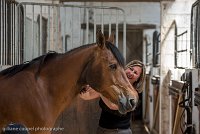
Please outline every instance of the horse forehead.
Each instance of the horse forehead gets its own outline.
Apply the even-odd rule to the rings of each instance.
[[[102,55],[105,59],[110,60],[115,60],[115,58],[113,54],[110,50],[104,50],[102,53]]]

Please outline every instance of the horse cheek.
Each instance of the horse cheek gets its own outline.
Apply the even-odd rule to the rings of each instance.
[[[93,72],[95,71],[91,71],[89,75],[87,75],[87,83],[94,89],[98,92],[100,92],[102,83],[102,77],[101,73],[98,72],[102,72],[101,71],[97,69],[99,71]]]

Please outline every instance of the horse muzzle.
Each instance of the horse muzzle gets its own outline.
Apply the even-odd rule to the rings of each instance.
[[[128,112],[133,111],[136,107],[138,103],[138,99],[139,98],[135,97],[136,98],[132,97],[127,96],[129,97],[125,97],[123,94],[122,97],[119,98],[119,112],[122,114],[126,114]]]
[[[118,111],[122,114],[126,114],[128,112],[132,111],[136,108],[138,101],[139,97],[138,99],[138,95],[137,92],[133,93],[135,92],[131,92],[126,90],[128,92],[120,92],[119,88],[120,90],[120,88],[124,89],[123,86],[119,86],[119,87],[113,85],[112,87],[111,85],[112,90],[113,88],[116,93],[117,95],[118,93],[117,99],[118,97],[118,109],[119,107]],[[132,90],[131,88],[130,90]],[[127,95],[124,95],[125,94]]]

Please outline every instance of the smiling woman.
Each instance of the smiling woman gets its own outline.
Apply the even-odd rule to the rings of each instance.
[[[133,82],[133,86],[140,94],[143,90],[143,84],[145,79],[146,73],[145,65],[140,61],[136,60],[134,60],[130,62],[126,65],[125,70],[126,74],[129,73],[127,74],[131,74],[130,72],[132,71],[132,76],[129,75],[129,77],[134,77],[138,76],[139,74],[140,72],[140,74],[140,76],[135,80],[137,81]],[[138,68],[141,68],[141,74],[140,71],[140,69]],[[127,71],[130,69],[131,71]],[[126,76],[128,77],[128,75]],[[133,79],[135,78],[131,78]],[[130,82],[130,79],[129,80]]]
[[[130,111],[129,111],[126,113],[120,113],[120,111],[117,111],[121,108],[119,106],[112,102],[112,101],[108,96],[107,98],[103,95],[97,92],[88,85],[87,84],[84,88],[84,92],[81,93],[80,96],[82,99],[87,100],[98,98],[100,97],[100,99],[99,104],[102,110],[99,122],[99,126],[97,130],[97,134],[132,134],[130,127],[130,121],[132,116],[132,112]],[[145,67],[143,63],[137,60],[134,60],[127,64],[127,65],[125,68],[125,72],[128,79],[132,85],[137,91],[141,93],[143,90],[143,84],[145,77]]]

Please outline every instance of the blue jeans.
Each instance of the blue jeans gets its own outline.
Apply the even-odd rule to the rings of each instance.
[[[97,134],[132,134],[132,132],[130,128],[126,129],[109,129],[103,128],[99,126],[98,126],[97,130]]]

